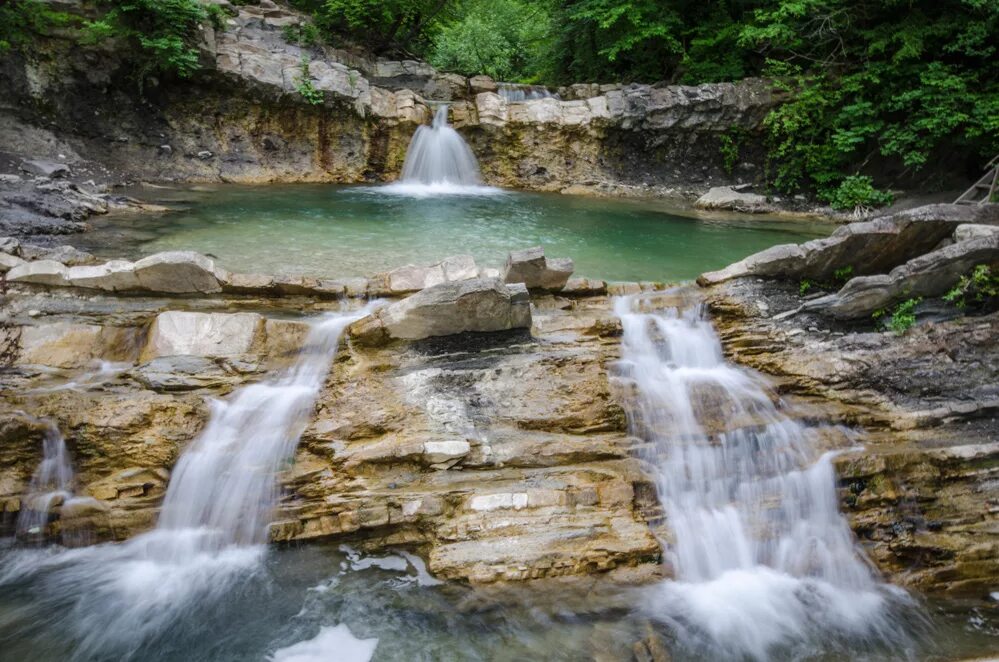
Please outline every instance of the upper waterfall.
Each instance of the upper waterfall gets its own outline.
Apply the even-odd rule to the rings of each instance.
[[[468,145],[456,130],[448,124],[449,107],[445,104],[438,107],[430,126],[422,125],[418,127],[408,148],[400,180],[386,187],[389,191],[412,195],[455,194],[478,194],[498,192],[494,188],[482,186],[477,160]]]
[[[696,307],[641,313],[642,299],[622,298],[615,303],[624,330],[619,380],[635,390],[625,403],[633,434],[650,442],[657,487],[673,537],[664,545],[677,579],[653,600],[660,618],[685,622],[694,649],[708,641],[712,657],[768,659],[779,650],[801,650],[823,640],[850,639],[893,640],[900,635],[890,617],[892,598],[905,595],[879,583],[855,544],[850,529],[839,511],[831,453],[821,451],[812,431],[780,410],[759,378],[727,363],[712,325]]]

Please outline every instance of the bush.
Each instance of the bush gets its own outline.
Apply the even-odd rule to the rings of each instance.
[[[902,335],[915,324],[916,320],[915,311],[916,306],[923,300],[917,297],[908,299],[895,306],[891,314],[886,321],[885,318],[887,311],[883,309],[875,312],[872,317],[878,322],[880,328],[892,331],[897,335]]]
[[[962,276],[957,284],[943,296],[944,300],[953,303],[960,309],[966,308],[970,302],[974,306],[982,305],[999,296],[999,274],[994,274],[988,265],[981,264],[975,267],[969,275]]]
[[[841,211],[862,210],[889,205],[893,200],[893,196],[888,192],[879,190],[874,187],[872,178],[868,176],[852,175],[844,179],[837,188],[823,193],[823,197],[828,201],[833,208]]]
[[[16,2],[8,2],[0,3],[0,54],[13,49],[20,49],[30,42],[34,35],[47,33],[51,28],[67,25],[72,21],[72,17],[64,12],[53,11],[46,5],[36,0],[20,0]]]
[[[199,55],[197,47],[200,26],[211,17],[209,11],[200,0],[103,0],[100,4],[111,8],[101,19],[86,24],[85,41],[94,43],[108,39],[125,39],[136,46],[139,54],[135,61],[135,73],[140,82],[153,74],[171,74],[183,78],[190,77],[199,67]],[[216,21],[222,20],[220,14],[215,12],[211,15]]]

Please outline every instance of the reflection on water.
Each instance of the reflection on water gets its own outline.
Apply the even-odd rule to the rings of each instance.
[[[831,225],[731,215],[684,216],[660,202],[606,199],[490,190],[481,195],[415,196],[407,194],[404,184],[385,187],[351,187],[328,185],[271,185],[264,187],[220,186],[209,189],[140,189],[135,195],[171,206],[178,211],[160,215],[106,217],[92,223],[96,230],[77,239],[91,250],[109,257],[134,257],[162,250],[195,250],[216,255],[229,270],[338,277],[368,275],[408,263],[430,263],[457,253],[470,253],[484,266],[499,266],[509,251],[542,244],[549,255],[573,257],[578,275],[614,280],[687,280],[775,244],[797,242],[828,234]]]

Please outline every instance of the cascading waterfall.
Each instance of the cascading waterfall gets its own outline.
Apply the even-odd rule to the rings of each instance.
[[[633,434],[652,443],[651,461],[657,468],[657,488],[673,538],[665,547],[677,581],[664,584],[653,599],[655,615],[675,626],[682,646],[723,657],[767,659],[781,650],[799,651],[841,640],[861,639],[899,645],[904,636],[895,631],[891,603],[905,601],[905,592],[880,584],[855,545],[849,527],[838,510],[831,453],[820,453],[808,429],[778,410],[758,378],[725,362],[714,328],[697,307],[659,313],[639,312],[644,301],[630,297],[615,301],[624,332],[619,381],[634,389],[626,404]]]
[[[22,503],[22,507],[17,519],[16,530],[19,537],[36,537],[44,535],[52,508],[72,498],[75,479],[73,468],[64,438],[56,425],[50,421],[43,421],[45,425],[43,444],[43,457],[33,475]]]
[[[358,312],[329,315],[314,323],[297,363],[276,378],[239,389],[225,401],[214,402],[209,423],[178,460],[156,529],[118,545],[103,545],[40,556],[27,556],[0,571],[0,583],[23,580],[30,573],[44,573],[53,601],[71,599],[76,642],[75,655],[80,659],[143,657],[143,651],[180,619],[195,624],[218,608],[219,601],[259,570],[266,546],[268,524],[278,496],[276,476],[292,456],[337,349],[343,330],[352,322],[370,313],[377,304],[373,303]],[[64,461],[53,464],[56,473],[64,470]]]
[[[501,82],[497,84],[497,91],[500,96],[509,103],[513,103],[548,98],[559,98],[553,94],[546,87],[538,85],[532,85]]]
[[[498,189],[482,186],[477,160],[469,147],[456,130],[448,124],[448,105],[441,105],[435,113],[431,126],[418,126],[408,148],[400,180],[381,189],[390,192],[419,196],[445,194],[485,194],[498,192]]]

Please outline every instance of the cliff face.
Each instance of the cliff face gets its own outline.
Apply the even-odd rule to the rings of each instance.
[[[111,42],[99,48],[82,48],[69,33],[49,38],[31,52],[8,55],[1,61],[0,152],[54,158],[59,154],[82,174],[113,179],[263,181],[359,181],[395,179],[415,126],[430,120],[430,103],[451,102],[453,123],[473,145],[487,183],[543,190],[655,185],[702,188],[709,183],[732,180],[723,170],[720,137],[738,130],[743,164],[737,176],[751,179],[754,173],[755,132],[774,99],[763,80],[693,87],[599,86],[572,88],[569,101],[550,98],[507,103],[489,78],[442,74],[421,63],[371,60],[330,48],[303,48],[285,41],[283,29],[306,19],[298,14],[265,1],[258,6],[241,6],[221,31],[203,28],[202,69],[192,80],[151,82],[141,90],[125,76],[127,53]],[[309,104],[297,90],[305,79],[324,96],[321,105]],[[86,13],[85,2],[74,9]]]

